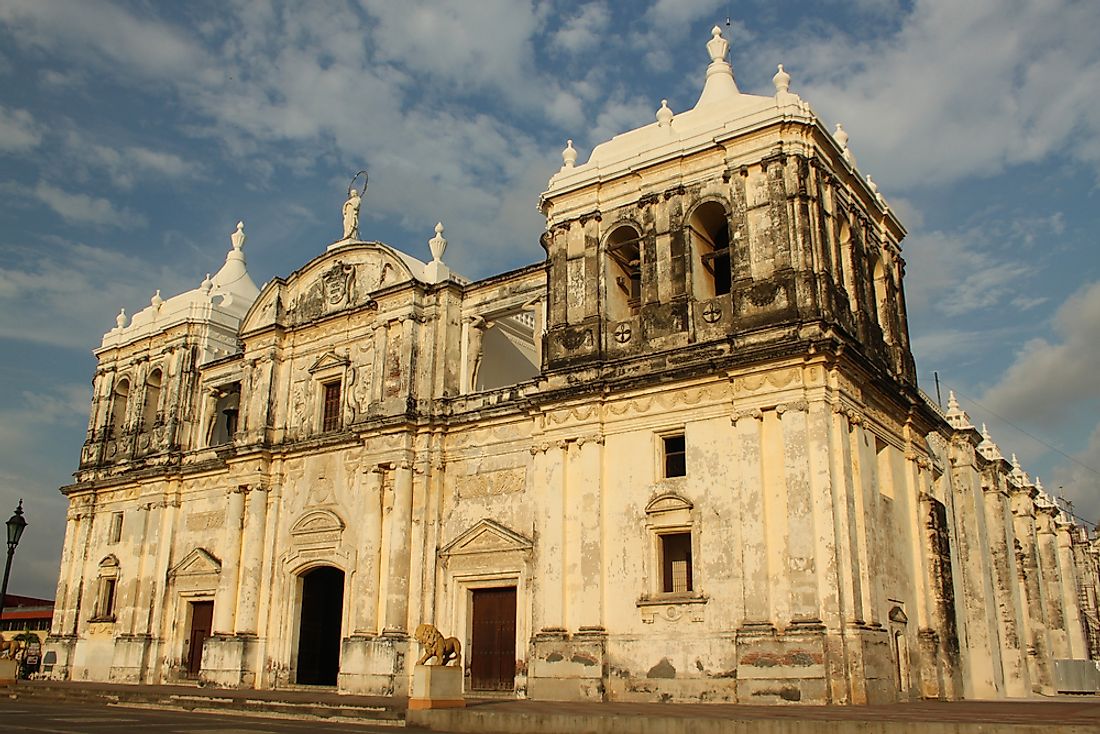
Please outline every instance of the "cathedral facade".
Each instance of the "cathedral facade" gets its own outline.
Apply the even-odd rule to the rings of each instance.
[[[842,130],[828,131],[778,69],[773,97],[740,93],[718,28],[706,46],[711,61],[697,106],[676,114],[663,102],[654,123],[604,142],[581,164],[571,142],[543,197],[545,261],[473,282],[456,275],[442,260],[447,244],[438,225],[428,263],[358,235],[359,192],[350,191],[342,238],[292,274],[257,288],[246,271],[241,224],[221,270],[192,291],[153,302],[130,319],[123,312],[100,346],[88,432],[75,482],[63,489],[70,504],[50,647],[58,656],[53,675],[79,680],[161,683],[195,680],[226,687],[334,686],[348,693],[406,694],[418,651],[410,631],[424,621],[461,640],[467,693],[494,690],[537,699],[658,700],[857,704],[922,698],[1013,697],[1059,690],[1062,670],[1098,657],[1096,546],[951,400],[945,412],[919,390],[908,337],[900,246],[905,230],[870,180],[859,175]]]

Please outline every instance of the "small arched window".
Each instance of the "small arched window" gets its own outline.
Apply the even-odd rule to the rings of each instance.
[[[883,332],[884,337],[890,342],[890,335],[888,331],[888,309],[886,279],[885,270],[882,256],[875,257],[872,273],[874,290],[876,318]]]
[[[146,382],[143,409],[143,426],[146,431],[156,426],[161,393],[163,377],[161,369],[155,369],[149,375]]]
[[[130,382],[128,378],[122,378],[116,384],[112,395],[109,427],[114,435],[118,435],[124,430],[130,390]]]
[[[854,279],[855,268],[853,266],[852,235],[850,225],[846,219],[841,221],[839,235],[839,245],[843,274],[843,285],[847,293],[849,306],[853,312],[858,310],[859,300]]]
[[[623,225],[613,230],[606,241],[605,248],[607,255],[606,273],[607,307],[608,318],[613,321],[619,321],[627,319],[637,312],[641,298],[641,260],[640,235],[633,226]]]
[[[726,210],[720,203],[711,201],[703,204],[696,208],[689,220],[688,229],[693,259],[693,289],[696,299],[702,300],[729,293],[731,286],[731,266],[728,216]]]

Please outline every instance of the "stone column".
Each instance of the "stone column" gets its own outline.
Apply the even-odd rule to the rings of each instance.
[[[1074,659],[1089,659],[1082,618],[1077,583],[1077,575],[1074,562],[1072,546],[1073,542],[1071,534],[1074,523],[1059,517],[1056,521],[1056,530],[1060,575],[1062,586],[1062,594],[1069,647],[1070,657]]]
[[[407,632],[410,551],[409,542],[412,495],[412,467],[407,461],[403,461],[395,471],[393,510],[390,515],[390,537],[388,566],[387,570],[388,578],[384,634],[402,635]]]
[[[228,492],[227,514],[225,528],[226,535],[218,588],[216,593],[213,620],[213,634],[230,635],[234,632],[234,619],[236,607],[239,569],[241,553],[241,534],[246,487],[240,486]]]
[[[580,437],[576,443],[576,457],[568,469],[571,473],[569,484],[572,496],[568,502],[569,530],[566,536],[569,540],[566,568],[566,581],[569,587],[570,618],[574,629],[585,631],[602,631],[604,627],[603,612],[604,566],[602,562],[602,469],[603,435],[593,437]]]
[[[790,578],[790,621],[795,624],[820,624],[822,615],[818,599],[815,550],[816,535],[811,493],[809,457],[810,437],[807,431],[807,405],[803,403],[781,405],[777,410],[781,419],[785,479],[788,540],[786,565]]]
[[[137,634],[146,634],[150,632],[151,620],[149,615],[152,609],[157,577],[156,570],[156,555],[160,541],[157,534],[160,524],[160,517],[163,512],[163,502],[148,502],[139,507],[144,513],[142,539],[140,546],[140,580],[136,601],[133,631]]]
[[[766,532],[763,487],[763,469],[761,455],[761,429],[763,414],[757,410],[746,413],[741,413],[734,417],[737,449],[737,470],[733,478],[741,513],[742,538],[741,561],[743,572],[743,607],[745,611],[744,625],[773,625],[768,577]]]
[[[365,476],[362,520],[357,527],[358,538],[356,567],[353,633],[357,635],[377,635],[377,614],[380,588],[379,581],[380,554],[382,535],[382,494],[384,468],[374,466],[364,471]]]
[[[84,544],[79,543],[77,537],[82,531],[82,513],[71,509],[67,513],[66,532],[63,544],[54,615],[52,621],[50,635],[54,637],[72,634],[72,618],[76,592],[75,586],[79,586],[81,574],[76,566],[79,561],[73,557],[75,548],[83,548]]]
[[[258,485],[252,488],[247,497],[247,511],[245,515],[241,569],[235,628],[235,632],[253,635],[258,632],[258,613],[263,557],[265,545],[265,531],[268,493],[266,486]]]
[[[564,561],[564,501],[566,477],[565,467],[568,460],[568,444],[563,441],[557,444],[544,445],[536,449],[534,474],[538,485],[540,476],[546,489],[539,497],[540,526],[542,530],[538,540],[538,568],[535,587],[539,600],[534,609],[535,615],[534,624],[540,631],[555,633],[562,631],[565,625],[563,565]]]
[[[1058,544],[1055,535],[1055,517],[1058,511],[1054,504],[1044,503],[1037,508],[1036,521],[1039,561],[1041,568],[1047,625],[1051,644],[1050,655],[1056,659],[1065,659],[1071,657],[1065,623],[1061,575],[1059,567]]]
[[[982,485],[988,531],[993,590],[999,626],[1001,654],[1006,695],[1013,697],[1025,697],[1030,694],[1030,688],[1024,646],[1021,639],[1018,621],[1022,610],[1017,581],[1015,554],[1010,544],[1012,540],[1010,514],[1007,495],[1003,486],[1003,475],[988,468]]]
[[[1033,496],[1035,488],[1027,486],[1013,487],[1012,498],[1013,521],[1017,551],[1019,582],[1022,589],[1022,596],[1026,603],[1027,646],[1029,676],[1034,690],[1049,692],[1053,689],[1049,660],[1050,652],[1042,595],[1040,568],[1037,555]]]

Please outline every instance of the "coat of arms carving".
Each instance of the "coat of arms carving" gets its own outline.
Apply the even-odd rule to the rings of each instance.
[[[346,264],[338,260],[334,265],[321,275],[326,303],[330,306],[339,306],[351,301],[355,269],[353,265]]]

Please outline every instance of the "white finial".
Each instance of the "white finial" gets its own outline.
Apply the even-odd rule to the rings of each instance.
[[[868,186],[873,194],[878,195],[878,187],[876,183],[872,179],[871,175],[869,173],[866,177],[866,181]]]
[[[956,411],[960,409],[960,407],[954,392],[953,390],[949,390],[948,408],[952,411]]]
[[[241,251],[246,240],[246,236],[244,232],[244,226],[243,221],[238,221],[235,232],[231,236],[231,241],[233,249],[237,251]]]
[[[981,433],[983,437],[986,441],[992,441],[991,437],[987,428],[987,426],[983,421],[982,426]]]
[[[774,83],[777,95],[789,92],[788,91],[791,78],[789,74],[785,72],[783,65],[779,63],[778,67],[778,71],[773,77],[773,83]]]
[[[1018,459],[1016,454],[1013,452],[1011,456],[1011,463],[1014,469],[1019,470],[1021,469],[1020,463]]]
[[[116,322],[117,328],[121,329],[126,327],[127,323],[127,316],[124,308],[120,308],[120,312],[116,317]]]
[[[160,296],[160,291],[158,288],[150,301],[151,306],[156,310],[158,310],[165,300]]]
[[[696,107],[717,103],[727,102],[737,97],[740,93],[737,87],[732,68],[726,59],[729,49],[729,43],[722,37],[721,30],[718,26],[714,26],[711,32],[712,37],[705,46],[712,62],[707,67],[705,84]]]
[[[442,235],[444,228],[440,221],[435,227],[435,236],[429,240],[428,244],[433,258],[433,262],[442,263],[442,257],[445,251],[447,245],[447,241]]]
[[[569,138],[566,148],[562,151],[563,165],[564,168],[573,168],[577,158],[577,152],[573,146],[573,141]]]
[[[659,126],[662,127],[670,126],[673,120],[674,114],[667,104],[667,99],[662,99],[660,108],[656,111],[656,118]]]
[[[724,61],[729,49],[729,43],[722,36],[722,32],[719,26],[715,25],[711,30],[712,39],[706,44],[707,50],[710,55],[712,62]]]
[[[213,282],[211,278],[211,274],[207,273],[205,278],[200,285],[200,289],[204,292],[208,293],[213,287]]]
[[[840,147],[842,151],[847,151],[849,138],[849,134],[844,130],[841,123],[837,123],[835,127],[835,131],[833,135],[834,138]]]

